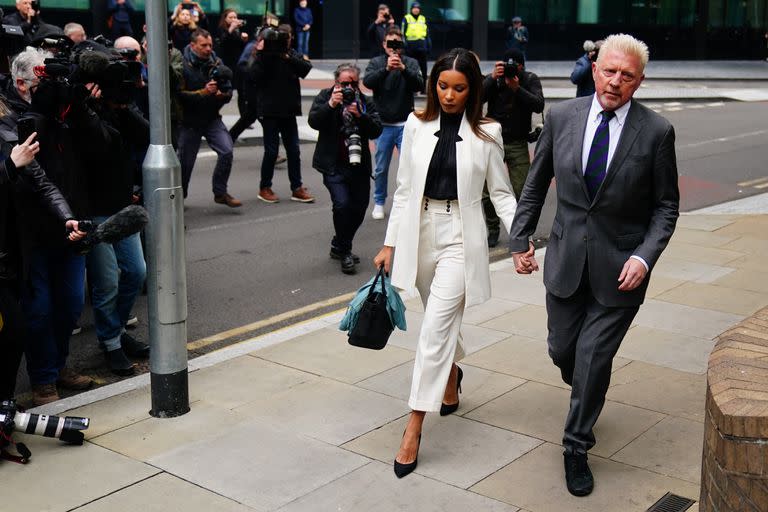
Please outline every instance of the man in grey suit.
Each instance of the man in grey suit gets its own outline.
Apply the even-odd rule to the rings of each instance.
[[[548,350],[564,381],[573,387],[563,440],[565,473],[568,490],[579,497],[591,493],[594,479],[587,463],[587,452],[595,443],[593,428],[604,405],[613,359],[644,298],[651,271],[671,237],[679,214],[679,196],[673,128],[668,121],[631,98],[644,78],[643,70],[648,59],[648,46],[629,35],[619,34],[607,38],[592,69],[596,87],[595,95],[563,102],[553,106],[545,123],[511,229],[510,246],[518,273],[528,274],[539,269],[529,239],[534,232],[552,178],[556,181],[557,209],[546,253],[544,273],[548,319]]]

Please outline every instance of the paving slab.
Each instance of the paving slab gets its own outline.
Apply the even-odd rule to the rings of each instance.
[[[421,512],[461,512],[472,511],[495,512],[517,512],[518,508],[414,473],[399,481],[393,473],[391,465],[375,461],[281,508],[278,512],[310,512],[325,511],[348,512],[391,512],[397,510],[417,510]]]
[[[542,279],[543,272],[538,272],[531,275],[522,275],[518,274],[512,269],[508,269],[492,273],[491,279],[492,291],[492,296],[517,302],[545,306],[545,299],[546,291]],[[543,265],[543,259],[539,259],[539,255],[537,253],[537,260]]]
[[[700,245],[678,242],[669,244],[664,253],[667,257],[685,260],[691,262],[711,264],[727,266],[728,262],[732,261],[740,257],[744,256],[744,253],[722,248],[705,247]]]
[[[643,512],[668,491],[697,500],[699,493],[698,486],[685,481],[660,475],[649,471],[593,456],[588,459],[595,478],[595,488],[593,493],[585,497],[574,497],[567,492],[564,479],[562,447],[547,443],[530,452],[470,489],[483,495],[521,507],[532,512]]]
[[[679,333],[684,335],[707,339],[714,339],[723,332],[744,319],[745,315],[729,313],[657,300],[645,300],[633,322],[637,325]]]
[[[679,333],[642,326],[635,326],[629,330],[622,343],[618,355],[628,359],[642,361],[653,364],[683,371],[702,374],[707,371],[709,356],[714,346],[714,340],[689,336]]]
[[[685,480],[694,484],[699,484],[701,477],[701,455],[704,433],[704,424],[695,421],[668,416],[613,456],[612,460],[647,469],[651,471]]]
[[[607,399],[675,416],[703,422],[706,391],[706,375],[679,371],[638,361],[634,361],[613,373],[611,385],[607,394]]]
[[[570,399],[570,391],[534,382],[528,382],[466,415],[467,418],[473,419],[553,443],[561,442]],[[595,429],[597,443],[591,453],[604,456],[610,456],[625,446],[642,433],[663,419],[663,414],[615,402],[607,401]]]
[[[678,225],[671,240],[672,244],[682,243],[705,247],[726,249],[734,251],[741,250],[733,245],[733,241],[739,239],[738,235],[723,235],[710,231],[682,227]]]
[[[764,239],[768,238],[768,233],[766,233],[765,222],[765,215],[744,215],[736,218],[734,222],[718,230],[717,234],[727,236],[731,235],[748,236],[760,239]]]
[[[227,409],[232,409],[249,402],[288,389],[305,382],[315,380],[315,376],[248,355],[245,355],[219,364],[190,373],[189,377],[190,393],[197,398]]]
[[[150,417],[149,412],[151,408],[151,395],[149,387],[143,387],[136,390],[67,411],[62,415],[73,416],[78,416],[90,418],[89,428],[84,433],[87,439],[91,439],[114,430],[142,421]]]
[[[731,272],[734,271],[734,262],[739,260],[734,260],[726,267],[712,264],[691,262],[683,259],[673,258],[664,252],[661,257],[653,269],[651,280],[659,276],[688,281],[710,282]]]
[[[253,421],[217,436],[215,431],[206,439],[151,458],[152,464],[178,477],[259,511],[272,511],[347,474],[368,463],[369,459],[342,449],[259,422]]]
[[[27,465],[17,465],[3,460],[0,466],[3,493],[1,511],[63,512],[68,511],[159,473],[157,469],[86,441],[82,446],[65,445],[53,439],[19,434],[14,436],[15,441],[26,443],[34,455]]]
[[[720,215],[706,215],[699,214],[695,215],[681,215],[678,219],[676,226],[678,228],[683,228],[714,232],[732,224],[738,219],[738,216]],[[726,235],[724,232],[722,235]]]
[[[76,509],[76,512],[134,512],[138,510],[143,512],[194,511],[217,512],[252,512],[252,509],[227,498],[180,479],[164,472]]]
[[[527,305],[481,324],[482,327],[503,331],[509,333],[536,339],[546,340],[548,334],[547,323],[547,313],[545,307],[536,305]]]
[[[413,354],[390,343],[381,351],[366,350],[348,345],[346,333],[329,327],[290,340],[264,349],[253,352],[254,356],[299,370],[349,383],[354,383],[396,366],[412,358]]]
[[[462,320],[463,324],[475,325],[479,325],[490,320],[497,318],[505,314],[522,308],[525,304],[518,302],[493,297],[488,301],[479,305],[471,307],[466,309]]]
[[[768,294],[735,289],[722,286],[696,283],[686,283],[678,287],[659,295],[656,300],[678,304],[682,304],[700,308],[747,316],[768,305]]]
[[[490,371],[466,364],[460,364],[463,371],[462,390],[460,397],[459,409],[455,414],[461,415],[505,393],[527,381],[519,378]],[[391,396],[407,402],[410,392],[413,370],[413,363],[409,362],[361,382],[357,386]]]
[[[768,253],[768,235],[762,238],[746,235],[748,236],[741,236],[728,244],[728,248],[737,251],[758,255],[764,255]]]
[[[198,401],[191,404],[190,413],[174,418],[157,418],[151,417],[123,428],[108,433],[93,439],[94,443],[137,460],[148,462],[152,457],[192,443],[210,438],[212,431],[225,431],[251,419],[246,416],[207,402]]]
[[[432,413],[425,418],[419,455],[419,462],[415,471],[424,476],[462,488],[466,488],[483,479],[539,445],[542,441],[531,437],[453,415],[442,417]],[[406,417],[384,426],[342,446],[347,449],[378,460],[391,465],[398,450],[407,421]]]
[[[410,411],[405,401],[364,389],[328,379],[318,379],[249,403],[236,409],[237,413],[281,426],[285,430],[302,434],[335,445],[348,441],[406,414]]]
[[[738,290],[746,290],[765,294],[768,290],[768,272],[752,269],[738,269],[733,272],[714,281],[712,285],[721,286]]]
[[[648,287],[646,291],[646,300],[651,299],[686,282],[685,280],[672,278],[654,273],[650,279]]]
[[[729,266],[739,269],[762,271],[766,270],[766,260],[764,255],[750,254],[741,258],[740,258],[729,263]]]

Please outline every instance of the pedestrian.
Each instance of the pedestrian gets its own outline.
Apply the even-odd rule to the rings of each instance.
[[[388,173],[394,148],[400,152],[403,130],[407,117],[414,109],[414,94],[422,89],[424,81],[417,61],[403,54],[404,47],[402,34],[397,26],[391,26],[382,44],[385,54],[370,60],[365,72],[364,85],[374,92],[374,97],[383,127],[382,134],[376,141],[376,165],[374,175],[375,184],[374,197],[375,204],[372,213],[373,219],[383,219],[385,215],[384,208],[387,196],[388,182]]]
[[[107,10],[110,15],[110,27],[113,40],[123,36],[133,36],[133,30],[131,22],[131,16],[136,11],[130,0],[108,0],[108,8]]]
[[[586,40],[583,45],[584,53],[576,62],[570,77],[570,81],[577,86],[576,97],[592,96],[596,90],[592,73],[592,64],[596,59],[601,45],[604,41],[600,40],[594,42],[590,40]]]
[[[403,18],[402,23],[401,30],[404,35],[406,43],[406,55],[418,61],[421,71],[421,73],[425,80],[425,84],[420,91],[422,94],[426,92],[427,63],[427,59],[431,49],[431,40],[426,19],[421,12],[421,6],[420,2],[412,2],[410,12]]]
[[[592,492],[594,483],[586,452],[596,444],[593,428],[602,409],[611,378],[612,361],[646,294],[650,273],[672,236],[679,213],[679,197],[674,128],[668,121],[632,98],[642,82],[648,57],[648,46],[628,34],[610,35],[601,47],[597,61],[592,66],[597,94],[553,105],[544,126],[510,233],[510,245],[517,273],[528,274],[539,269],[530,240],[553,178],[556,189],[557,210],[547,246],[544,277],[546,297],[549,354],[571,391],[570,406],[565,424],[563,442],[566,486],[571,494],[581,497]]]
[[[237,102],[239,114],[242,116],[247,110],[242,75],[238,69],[238,61],[248,41],[249,37],[248,33],[242,30],[245,24],[245,20],[239,18],[236,10],[230,8],[223,11],[219,22],[215,44],[216,54],[222,61],[233,73],[233,84],[237,93]]]
[[[335,83],[333,87],[322,90],[314,100],[308,119],[309,125],[320,132],[313,159],[313,167],[323,174],[323,182],[331,195],[334,230],[334,236],[331,242],[330,258],[340,260],[341,271],[346,274],[355,274],[359,257],[352,253],[353,239],[365,216],[370,195],[371,161],[369,141],[381,135],[381,123],[374,102],[359,91],[359,68],[351,64],[341,64],[334,72]]]
[[[181,3],[176,8],[170,19],[169,34],[169,39],[174,47],[183,53],[187,47],[191,42],[192,35],[198,27],[192,17],[190,10],[185,8],[181,8]]]
[[[374,259],[374,264],[391,273],[393,286],[410,292],[417,288],[424,304],[424,316],[417,347],[409,403],[412,410],[394,464],[395,475],[402,477],[415,470],[421,438],[422,426],[426,411],[449,415],[458,409],[458,397],[463,371],[454,363],[464,356],[460,341],[460,328],[464,309],[488,300],[491,294],[489,265],[482,206],[483,183],[487,181],[492,200],[505,225],[511,225],[516,203],[503,160],[501,126],[482,117],[482,76],[477,55],[459,47],[443,55],[435,63],[429,80],[426,109],[412,114],[405,125],[396,190],[383,248]]]
[[[374,57],[385,54],[384,49],[382,45],[387,32],[395,23],[395,19],[391,14],[388,5],[383,3],[378,6],[376,19],[370,24],[367,30],[367,36],[370,44],[371,52],[371,57]]]
[[[313,23],[313,17],[311,9],[308,6],[307,0],[300,0],[299,7],[294,9],[294,13],[295,31],[297,35],[297,52],[307,58],[309,55],[309,43],[311,27]]]
[[[507,49],[519,49],[525,56],[529,40],[529,31],[522,23],[522,18],[516,15],[512,20],[512,25],[508,28],[507,35]]]

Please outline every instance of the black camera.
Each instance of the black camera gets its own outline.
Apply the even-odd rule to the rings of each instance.
[[[355,102],[357,98],[356,90],[350,86],[346,86],[341,88],[342,96],[342,100],[344,105],[349,105]]]
[[[404,49],[405,45],[403,41],[396,39],[386,40],[386,46],[387,48],[395,50],[395,51]]]
[[[283,54],[288,52],[289,48],[290,35],[287,33],[268,26],[262,30],[264,44],[263,53],[275,55],[278,54]]]
[[[391,14],[390,13],[387,13],[383,14],[383,19],[388,22],[390,20],[391,16]]]
[[[518,69],[519,63],[513,59],[509,59],[504,65],[504,77],[511,79],[518,76],[519,68]]]
[[[31,3],[31,9],[36,12],[40,11],[40,5],[39,1],[35,0],[33,0]]]

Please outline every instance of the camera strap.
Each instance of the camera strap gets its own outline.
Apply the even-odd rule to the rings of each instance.
[[[32,455],[31,452],[24,443],[18,443],[14,442],[10,435],[1,430],[0,431],[0,443],[3,447],[0,450],[0,460],[6,460],[20,464],[27,464]],[[5,447],[8,445],[13,445],[18,454],[14,454],[7,451]]]

